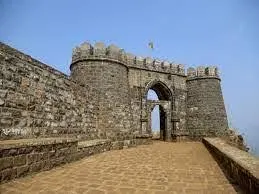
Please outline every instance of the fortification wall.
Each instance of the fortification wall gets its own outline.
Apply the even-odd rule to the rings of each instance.
[[[93,48],[90,44],[84,43],[73,52],[71,71],[71,78],[76,82],[80,84],[86,84],[98,90],[98,101],[99,105],[97,126],[100,133],[104,134],[104,136],[114,141],[120,141],[133,138],[131,124],[132,120],[131,116],[132,114],[131,110],[128,83],[128,69],[126,65],[119,61],[118,55],[114,50],[110,50],[110,47],[106,48],[104,44],[98,42]]]
[[[129,83],[130,91],[132,102],[132,109],[139,114],[132,115],[134,116],[133,123],[134,129],[138,130],[145,123],[140,123],[143,121],[149,120],[152,118],[147,118],[151,115],[141,112],[141,109],[143,109],[143,102],[147,97],[147,93],[154,83],[161,82],[168,87],[172,95],[172,100],[173,100],[171,109],[173,113],[171,118],[168,118],[170,121],[176,117],[181,120],[176,126],[178,134],[187,134],[186,125],[186,99],[187,95],[186,86],[186,79],[184,65],[180,64],[174,64],[167,61],[161,61],[156,59],[148,58],[143,58],[133,55],[127,54],[127,57],[131,57],[127,64],[129,68]]]
[[[161,61],[157,59],[139,57],[128,53],[125,53],[124,50],[112,45],[106,47],[103,43],[96,43],[95,45],[85,42],[74,49],[73,54],[71,68],[71,76],[77,83],[84,84],[90,84],[92,87],[99,88],[100,93],[100,123],[98,123],[98,128],[102,128],[103,131],[112,131],[114,132],[123,128],[126,132],[130,127],[132,134],[137,134],[143,127],[141,121],[148,120],[147,115],[143,102],[146,97],[148,89],[152,86],[151,82],[162,82],[168,87],[173,95],[174,102],[173,106],[174,116],[181,120],[176,126],[179,133],[186,133],[186,78],[184,66],[181,64],[175,64],[165,61]],[[109,126],[107,123],[108,119],[110,122]],[[105,108],[108,104],[109,108]],[[131,123],[128,122],[130,119]],[[172,118],[167,118],[171,120]]]
[[[97,137],[98,133],[96,127],[97,113],[96,100],[94,93],[95,89],[78,85],[69,79],[69,77],[58,71],[0,42],[0,130],[1,132],[0,139],[26,138],[31,137],[66,136],[76,136],[83,139],[93,139]],[[91,95],[87,94],[91,91]]]
[[[243,193],[249,193],[254,194],[258,193],[259,189],[259,175],[258,171],[259,167],[259,159],[251,154],[230,145],[221,138],[204,138],[202,141],[222,169],[225,174],[230,181],[235,184],[242,188]]]
[[[167,118],[172,120],[174,116],[181,120],[177,125],[177,131],[182,134],[186,133],[186,100],[187,96],[186,85],[186,77],[177,75],[172,75],[165,73],[159,72],[154,72],[146,70],[129,68],[129,75],[130,91],[132,102],[132,109],[139,114],[134,115],[134,121],[133,125],[135,130],[141,126],[140,120],[147,120],[151,118],[147,118],[148,114],[142,113],[141,110],[142,102],[146,100],[148,89],[157,82],[161,82],[165,84],[170,90],[173,96],[173,100],[171,109],[173,113],[172,118]]]
[[[227,117],[222,94],[219,75],[217,68],[212,66],[208,67],[201,66],[196,69],[190,67],[187,71],[187,89],[188,93],[187,98],[187,127],[191,136],[198,138],[205,136],[218,136],[223,135],[228,128]]]
[[[110,45],[106,47],[104,43],[98,42],[94,45],[86,42],[80,45],[73,50],[73,54],[71,68],[72,70],[73,65],[80,61],[89,60],[107,60],[124,65],[131,68],[146,70],[154,72],[160,72],[168,74],[173,74],[185,76],[185,72],[184,65],[180,64],[176,64],[170,63],[166,61],[162,61],[157,59],[153,59],[149,57],[143,58],[143,57],[132,55],[134,54],[127,53],[122,49],[114,45]]]
[[[142,134],[143,130],[149,131],[151,117],[146,106],[148,89],[158,83],[160,84],[157,89],[161,94],[165,91],[171,96],[165,100],[170,101],[171,108],[167,116],[168,126],[168,133],[181,136],[190,135],[200,138],[203,136],[220,135],[228,128],[227,119],[217,67],[207,67],[189,68],[186,76],[183,64],[175,64],[150,58],[142,58],[126,53],[121,49],[113,45],[107,47],[102,43],[97,43],[93,46],[88,43],[83,43],[73,51],[70,77],[8,46],[0,43],[0,121],[1,139],[59,136],[77,137],[83,139],[107,138],[115,142],[134,139],[140,133],[145,136],[149,134]]]

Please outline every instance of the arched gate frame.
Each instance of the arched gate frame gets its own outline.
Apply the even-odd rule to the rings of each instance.
[[[154,107],[157,105],[161,106],[164,110],[166,115],[165,114],[166,120],[165,127],[164,131],[165,135],[163,139],[166,141],[172,141],[172,134],[175,130],[175,120],[173,119],[174,103],[174,97],[172,91],[162,82],[158,80],[155,80],[150,82],[146,85],[142,100],[141,115],[141,134],[144,135],[152,135],[151,122],[151,113]],[[153,89],[157,93],[159,100],[148,100],[147,98],[147,94],[149,89]]]

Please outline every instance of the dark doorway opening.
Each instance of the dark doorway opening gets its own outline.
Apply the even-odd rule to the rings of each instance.
[[[166,113],[161,105],[155,105],[151,111],[151,115],[150,113],[151,119],[150,117],[151,123],[151,130],[153,137],[153,139],[156,139],[165,140],[165,135],[166,127]],[[155,101],[159,101],[158,95],[157,94],[154,90],[150,89],[148,91],[147,100]]]
[[[165,140],[166,136],[166,127],[167,129],[166,124],[166,113],[161,105],[159,107],[160,123],[160,140]]]

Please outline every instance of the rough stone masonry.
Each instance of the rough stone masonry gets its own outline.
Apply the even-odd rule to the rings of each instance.
[[[226,131],[228,127],[226,114],[217,67],[212,66],[187,69],[187,75],[182,64],[175,64],[150,58],[143,58],[126,53],[121,49],[113,45],[107,47],[102,43],[96,43],[94,46],[85,42],[73,50],[70,76],[64,74],[0,42],[0,140],[42,137],[72,137],[81,140],[108,139],[113,142],[127,141],[131,142],[137,137],[150,137],[152,133],[151,128],[151,112],[157,104],[160,108],[160,139],[167,141],[187,139],[200,139],[205,136],[220,136]],[[150,88],[157,93],[159,100],[153,101],[147,99],[147,93]]]

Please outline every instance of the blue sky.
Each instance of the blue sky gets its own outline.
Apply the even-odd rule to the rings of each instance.
[[[194,1],[190,0],[163,0],[159,1],[145,0],[116,1],[84,0],[40,0],[0,0],[0,40],[38,59],[63,72],[69,74],[69,65],[71,61],[72,48],[85,41],[102,41],[108,44],[113,43],[136,55],[150,56],[186,64],[186,66],[196,66],[206,64],[215,64],[219,66],[221,72],[223,93],[230,123],[246,136],[250,144],[259,150],[259,135],[259,23],[259,2],[255,0],[219,0],[215,1],[201,0]],[[146,45],[151,39],[154,43],[155,50],[151,52]]]

